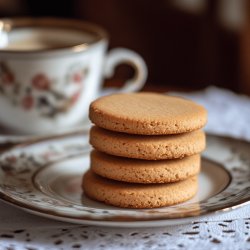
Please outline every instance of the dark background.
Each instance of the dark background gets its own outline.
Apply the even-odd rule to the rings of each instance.
[[[186,8],[177,7],[174,1],[162,0],[153,1],[149,0],[65,0],[58,1],[50,0],[36,1],[32,0],[0,0],[0,17],[23,16],[54,16],[81,19],[96,23],[107,29],[110,34],[110,48],[117,47],[125,47],[135,50],[144,57],[149,69],[149,77],[145,88],[152,90],[165,90],[169,89],[186,90],[200,89],[210,85],[215,85],[231,89],[240,93],[250,94],[250,30],[249,19],[250,1],[244,1],[245,16],[244,21],[237,28],[228,26],[220,22],[218,15],[221,5],[220,0],[201,0],[205,7],[191,11]],[[106,81],[106,85],[119,85],[134,72],[125,66],[118,66],[115,77]]]

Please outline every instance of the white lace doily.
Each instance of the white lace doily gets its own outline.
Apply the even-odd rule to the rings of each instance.
[[[250,205],[244,207],[234,211],[219,216],[205,217],[191,224],[158,228],[125,229],[82,226],[53,221],[31,215],[20,210],[0,202],[0,249],[18,250],[55,249],[113,249],[117,250],[122,249],[170,249],[174,250],[187,249],[218,249],[223,250],[250,249]],[[205,130],[211,133],[227,135],[250,140],[250,99],[244,96],[240,96],[226,90],[211,87],[203,91],[188,94],[176,93],[176,94],[190,98],[203,105],[208,109],[209,115],[209,120]]]
[[[181,93],[173,92],[169,94],[185,97],[191,99],[200,104],[204,106],[208,111],[208,122],[205,128],[206,131],[213,134],[223,135],[227,135],[232,137],[239,138],[250,141],[250,98],[246,96],[236,94],[228,90],[218,88],[214,87],[209,87],[203,91],[199,91],[190,93]]]

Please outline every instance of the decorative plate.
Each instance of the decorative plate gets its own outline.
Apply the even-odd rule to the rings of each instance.
[[[233,139],[208,135],[207,140],[207,148],[203,155],[202,168],[199,178],[199,192],[192,200],[178,205],[155,209],[123,209],[110,206],[88,199],[81,188],[82,175],[89,167],[89,148],[83,138],[75,137],[36,142],[29,145],[24,144],[14,148],[0,155],[0,198],[9,203],[34,214],[53,219],[81,224],[124,227],[161,226],[186,223],[196,220],[201,216],[228,211],[248,203],[250,199],[250,143]]]

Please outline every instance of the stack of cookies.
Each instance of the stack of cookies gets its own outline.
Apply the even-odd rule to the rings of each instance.
[[[188,100],[154,93],[133,93],[131,94],[116,94],[100,98],[91,104],[89,116],[91,121],[95,124],[90,130],[90,143],[94,148],[91,154],[91,163],[90,170],[83,176],[83,188],[86,195],[90,198],[120,207],[139,208],[150,208],[167,206],[183,202],[191,198],[196,194],[198,187],[197,176],[200,170],[200,154],[205,148],[205,135],[201,128],[205,125],[207,118],[207,113],[204,108]]]

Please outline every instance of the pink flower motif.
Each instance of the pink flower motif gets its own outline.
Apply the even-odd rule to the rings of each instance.
[[[14,83],[14,75],[10,73],[5,73],[2,77],[3,83],[7,85],[10,85]]]
[[[50,86],[50,82],[48,78],[45,74],[40,74],[42,73],[35,75],[32,80],[32,84],[35,89],[40,90],[49,90]]]
[[[72,95],[70,101],[71,105],[74,105],[76,103],[80,96],[81,92],[81,90],[78,91]]]
[[[15,156],[9,156],[6,158],[7,162],[11,163],[15,163],[17,159],[16,158]]]
[[[27,110],[33,109],[32,108],[34,105],[34,98],[30,95],[25,96],[22,100],[22,107]]]
[[[54,152],[45,152],[45,153],[41,155],[45,160],[49,160],[54,156],[58,155],[58,153]]]
[[[82,72],[75,72],[77,73],[73,74],[73,82],[78,84],[82,82],[83,78],[83,76]]]

